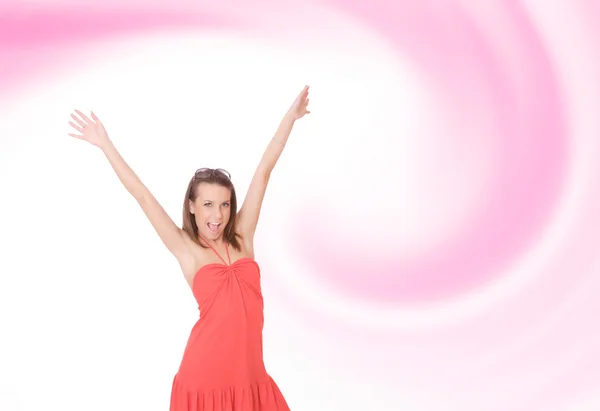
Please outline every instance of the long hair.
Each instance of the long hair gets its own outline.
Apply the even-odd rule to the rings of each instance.
[[[204,168],[198,170],[191,179],[188,185],[185,196],[183,207],[183,229],[195,243],[204,248],[209,248],[200,242],[198,228],[194,216],[190,211],[189,201],[194,202],[197,196],[197,186],[202,183],[216,184],[224,187],[230,190],[231,194],[230,205],[230,218],[224,230],[224,240],[238,251],[242,250],[238,237],[242,238],[236,231],[237,200],[235,190],[228,173],[225,170]]]

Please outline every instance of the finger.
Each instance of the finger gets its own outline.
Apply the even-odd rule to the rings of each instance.
[[[87,123],[92,123],[92,119],[91,121],[85,114],[78,110],[75,110],[76,113]]]
[[[81,127],[77,125],[71,121],[69,121],[69,125],[70,125],[76,130],[83,134],[84,133],[84,129]]]
[[[309,87],[308,85],[304,87],[301,92],[300,91],[299,97],[303,97],[307,95]]]
[[[97,117],[93,111],[91,111],[91,115],[93,120],[97,123],[98,123],[102,124],[101,123],[100,119]]]
[[[71,114],[71,116],[81,127],[85,127],[86,125],[82,120],[73,114]]]
[[[84,136],[73,134],[74,133],[69,133],[68,135],[75,138],[80,139],[84,138],[82,137]]]

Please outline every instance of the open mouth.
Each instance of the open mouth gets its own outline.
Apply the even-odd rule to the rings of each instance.
[[[212,233],[216,233],[218,232],[221,225],[221,223],[208,223],[207,225],[209,229]]]

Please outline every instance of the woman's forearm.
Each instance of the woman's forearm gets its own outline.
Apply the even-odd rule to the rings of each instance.
[[[102,146],[102,150],[121,182],[127,190],[138,202],[142,199],[146,197],[149,191],[139,178],[122,157],[110,139],[107,143]]]
[[[291,114],[287,113],[282,120],[273,138],[273,140],[281,146],[285,146],[293,128],[295,122],[295,118]]]
[[[268,174],[272,171],[281,155],[293,128],[296,119],[288,113],[283,118],[277,130],[266,149],[259,166],[262,170],[264,172]]]

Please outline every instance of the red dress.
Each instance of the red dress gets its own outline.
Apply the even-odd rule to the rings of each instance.
[[[266,371],[263,361],[262,339],[263,321],[263,303],[260,281],[260,268],[252,258],[242,258],[232,263],[227,249],[229,264],[208,244],[224,263],[211,263],[200,268],[193,279],[192,290],[200,311],[200,317],[193,327],[186,346],[180,366],[173,380],[169,411],[289,411],[289,407],[275,382]]]

